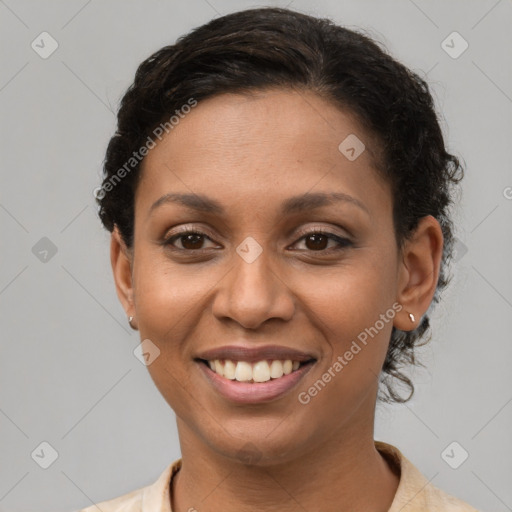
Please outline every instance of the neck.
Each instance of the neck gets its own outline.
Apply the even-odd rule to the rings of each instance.
[[[178,418],[182,456],[182,467],[173,480],[173,512],[197,511],[204,512],[228,512],[271,511],[290,512],[298,510],[321,510],[325,512],[346,512],[350,511],[383,512],[389,510],[398,486],[399,478],[376,449],[373,438],[373,424],[363,432],[360,424],[335,433],[296,457],[283,462],[263,465],[249,465],[214,452],[204,444],[198,449],[198,440]]]

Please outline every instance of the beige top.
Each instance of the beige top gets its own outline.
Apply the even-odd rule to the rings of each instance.
[[[376,448],[386,459],[389,463],[400,471],[400,482],[389,512],[478,512],[477,510],[460,500],[449,495],[432,485],[408,459],[394,446],[379,441],[375,441]],[[172,477],[181,468],[181,459],[178,459],[167,467],[155,483],[133,491],[117,498],[102,502],[80,510],[79,512],[129,512],[172,512],[170,494]]]

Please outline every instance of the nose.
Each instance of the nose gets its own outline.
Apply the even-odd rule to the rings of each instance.
[[[236,254],[234,258],[234,266],[220,283],[212,305],[213,314],[220,320],[231,319],[247,329],[256,329],[272,318],[288,321],[292,318],[295,310],[295,305],[292,292],[282,278],[276,265],[271,266],[270,259],[264,251],[257,259],[249,263]]]

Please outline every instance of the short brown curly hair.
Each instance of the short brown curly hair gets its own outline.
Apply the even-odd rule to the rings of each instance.
[[[178,39],[175,44],[162,48],[139,65],[133,83],[123,96],[118,113],[118,129],[109,142],[104,163],[104,180],[96,197],[102,224],[110,231],[117,226],[127,247],[132,248],[134,224],[134,199],[139,175],[140,161],[113,186],[111,181],[157,126],[168,120],[169,116],[193,97],[196,101],[229,92],[243,93],[271,87],[298,88],[315,92],[337,106],[355,114],[365,129],[376,135],[384,150],[384,162],[379,170],[391,185],[393,200],[393,219],[397,243],[400,248],[412,233],[422,217],[431,215],[439,221],[445,238],[439,279],[432,303],[438,303],[440,292],[449,282],[447,269],[453,246],[453,223],[448,212],[452,202],[452,187],[462,179],[464,172],[458,158],[447,152],[428,85],[423,79],[390,56],[380,45],[363,33],[342,27],[327,19],[320,19],[282,8],[260,8],[236,12],[213,20]],[[378,398],[386,402],[406,402],[415,391],[412,382],[401,370],[404,365],[419,364],[415,357],[415,348],[429,340],[429,316],[425,314],[416,330],[404,332],[393,327],[388,352],[380,375],[385,388]],[[396,379],[410,389],[409,395],[403,398],[393,386]]]

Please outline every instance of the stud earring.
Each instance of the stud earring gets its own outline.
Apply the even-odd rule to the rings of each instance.
[[[415,321],[415,316],[411,313],[409,313],[409,317],[412,323],[416,322]]]
[[[128,321],[130,326],[133,330],[137,330],[137,328],[132,325],[132,321],[134,318],[133,316],[129,316],[128,319]]]

